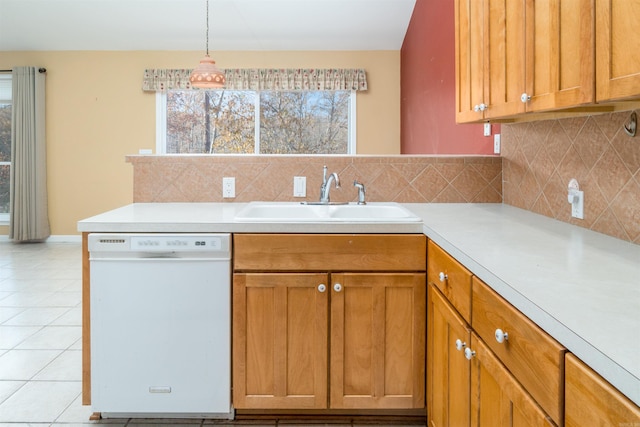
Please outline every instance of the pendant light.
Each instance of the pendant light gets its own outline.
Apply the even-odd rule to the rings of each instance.
[[[200,62],[190,75],[189,79],[192,87],[208,89],[216,89],[225,87],[226,79],[224,73],[216,67],[215,62],[209,55],[209,0],[206,0],[206,55]]]

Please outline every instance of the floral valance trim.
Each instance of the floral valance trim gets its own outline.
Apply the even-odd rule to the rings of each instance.
[[[366,72],[362,69],[222,69],[226,77],[226,89],[233,90],[348,90],[362,91],[367,90]],[[192,89],[189,81],[190,69],[145,69],[143,83],[143,91],[164,91],[176,89]]]

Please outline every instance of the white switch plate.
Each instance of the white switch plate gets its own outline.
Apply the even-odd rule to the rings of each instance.
[[[494,154],[500,154],[501,136],[500,134],[495,134],[494,137]]]
[[[571,215],[575,218],[584,219],[584,191],[575,191],[576,196],[577,196],[573,203],[571,203],[572,211]]]
[[[294,176],[293,191],[293,196],[296,197],[306,197],[306,177]]]
[[[484,126],[484,136],[490,136],[491,134],[491,124],[489,123],[485,123]]]
[[[223,198],[234,198],[235,196],[235,177],[223,177],[223,187],[222,191],[223,195]]]

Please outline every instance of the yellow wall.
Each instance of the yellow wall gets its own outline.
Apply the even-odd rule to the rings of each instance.
[[[142,76],[144,68],[194,68],[203,52],[149,51],[72,52],[58,51],[54,52],[1,52],[0,69],[29,65],[47,68],[46,112],[47,116],[47,166],[50,222],[52,235],[76,234],[76,224],[79,220],[132,202],[132,167],[124,161],[127,154],[137,154],[140,148],[155,148],[155,94],[141,91]],[[363,68],[367,71],[369,90],[357,95],[357,150],[359,154],[400,154],[400,51],[363,52],[214,52],[212,56],[222,68]],[[8,234],[8,227],[0,227],[0,234]]]

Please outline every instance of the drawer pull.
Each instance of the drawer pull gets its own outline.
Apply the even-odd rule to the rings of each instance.
[[[508,340],[508,333],[500,329],[496,329],[495,334],[495,338],[498,343],[503,343],[503,342]]]
[[[466,359],[471,360],[476,354],[476,352],[467,347],[464,352]]]
[[[455,342],[456,349],[459,351],[462,351],[466,346],[466,342],[464,342],[459,339],[458,338]]]
[[[322,293],[324,293],[326,290],[326,285],[324,284],[320,284],[318,287],[318,291]]]
[[[448,275],[443,272],[440,272],[439,275],[439,280],[442,282],[446,281],[447,279],[448,281]]]
[[[341,292],[342,288],[341,284],[337,283],[334,286],[334,291],[337,292]]]

